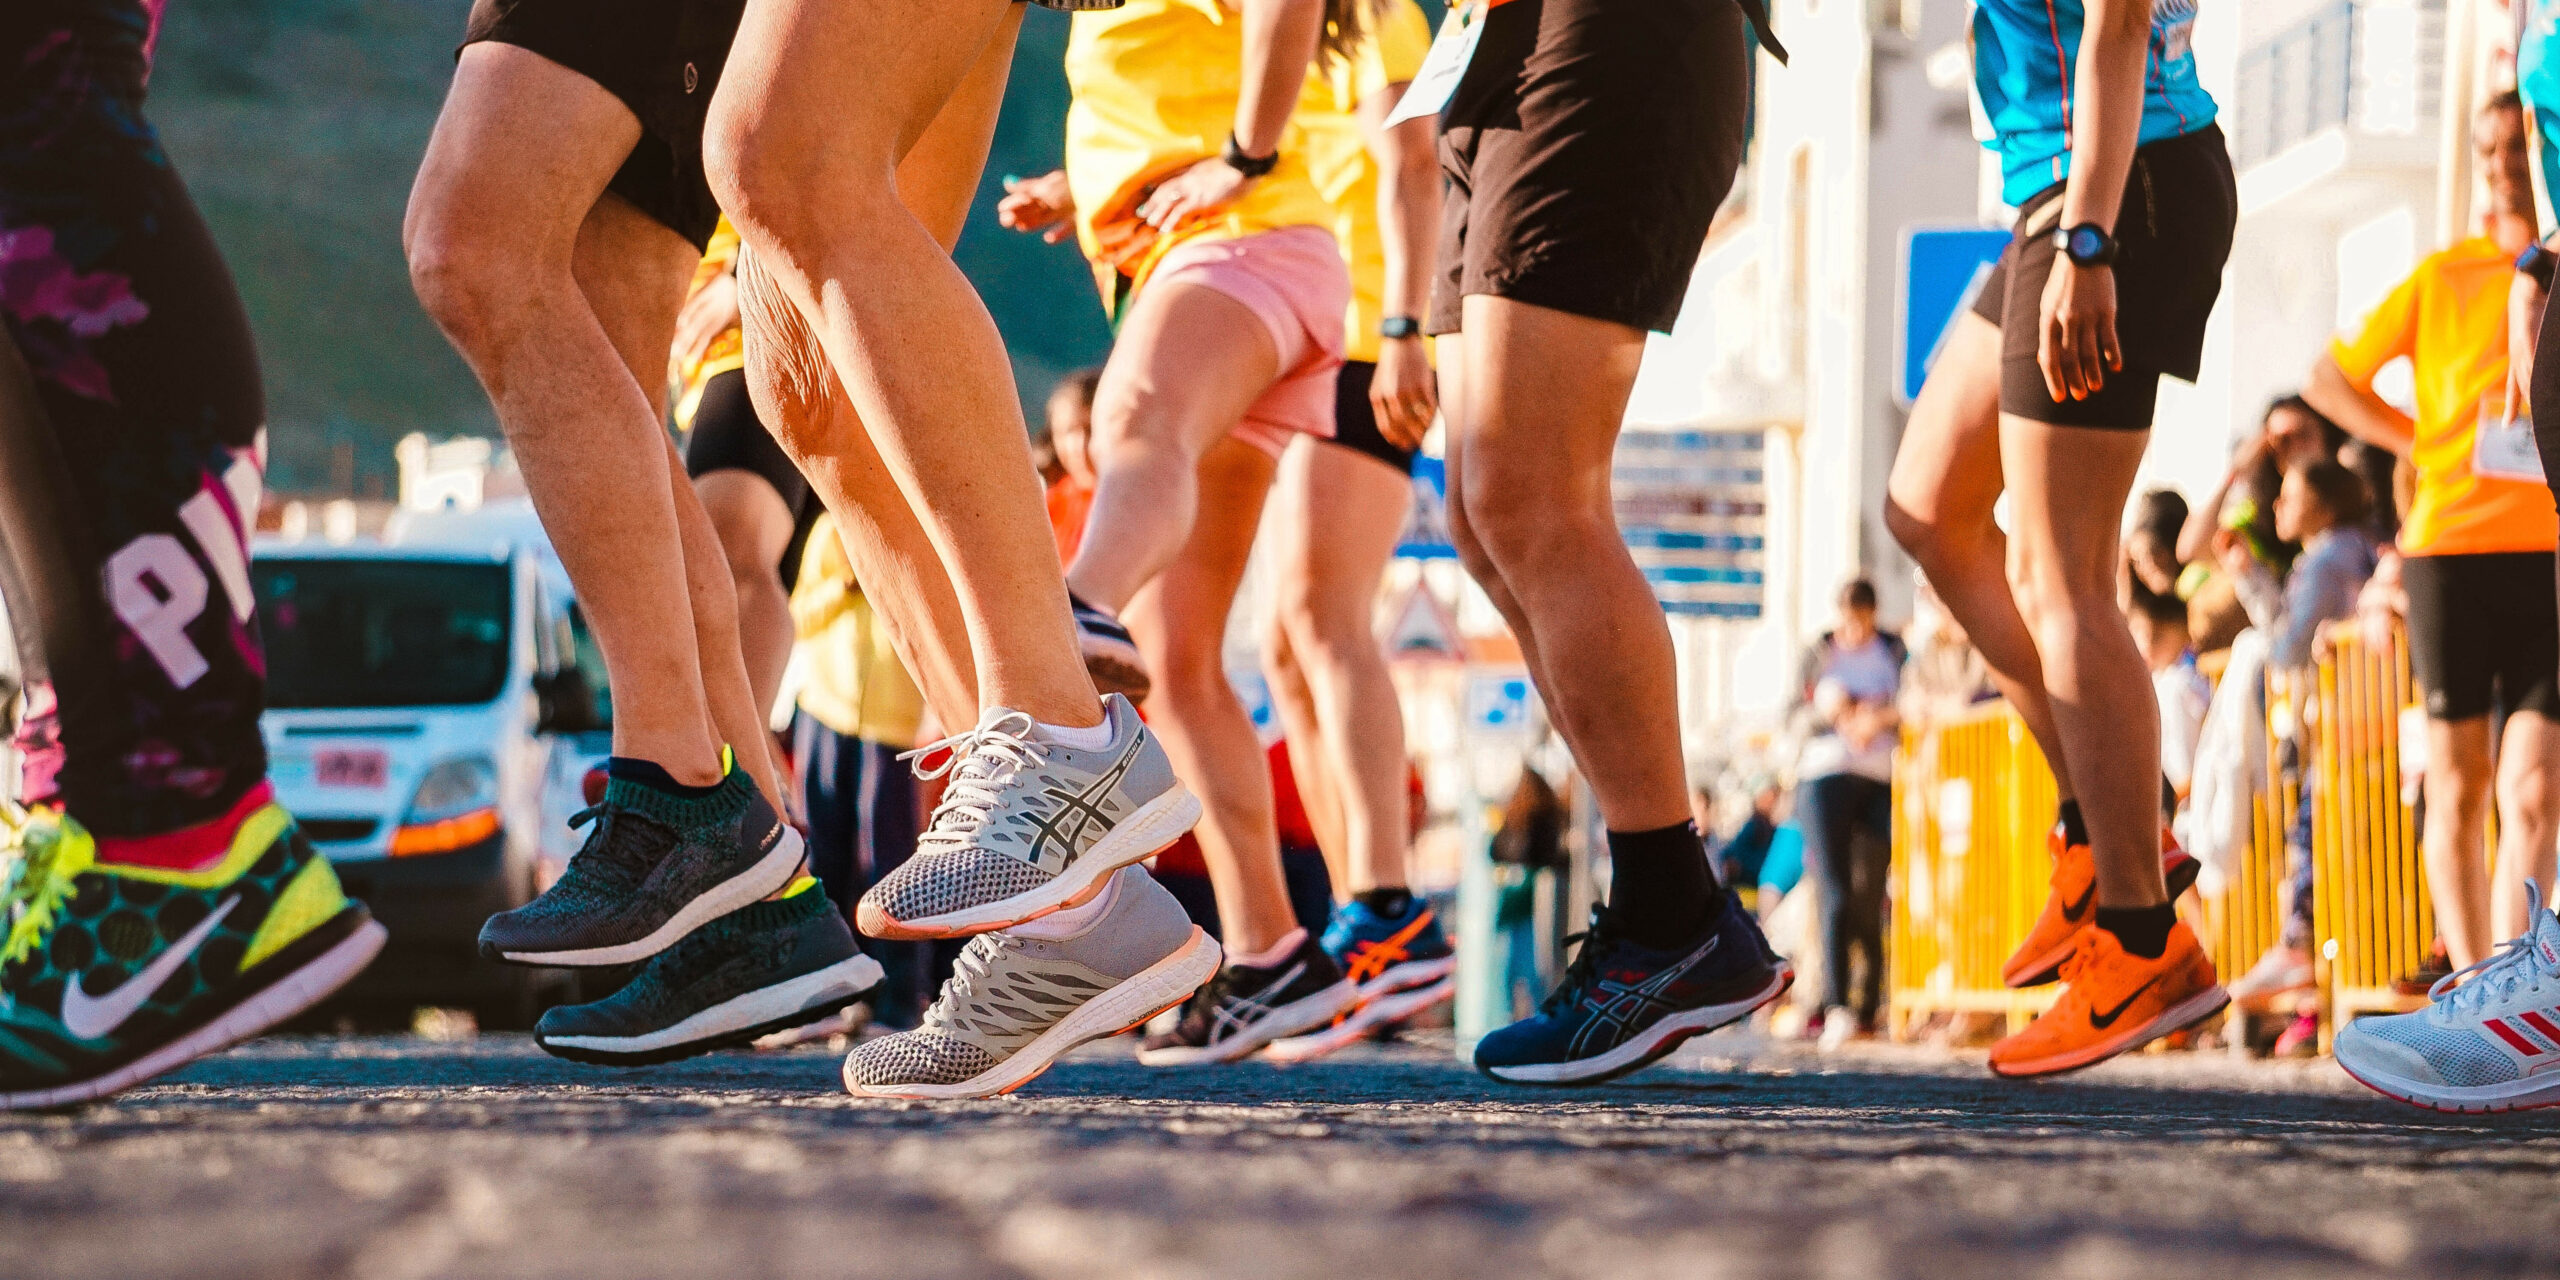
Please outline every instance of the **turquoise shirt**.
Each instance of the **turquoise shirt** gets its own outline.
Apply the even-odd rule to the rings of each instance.
[[[2084,17],[2082,0],[1976,0],[1972,37],[1975,87],[1995,134],[1988,145],[2002,156],[2004,201],[2014,207],[2068,177],[2076,68]],[[2193,133],[2215,122],[2217,106],[2199,83],[2190,42],[2199,0],[2155,0],[2139,141],[2144,144]]]
[[[2532,0],[2516,54],[2518,90],[2530,110],[2535,128],[2536,150],[2547,197],[2560,203],[2560,56],[2554,40],[2560,40],[2560,0]]]

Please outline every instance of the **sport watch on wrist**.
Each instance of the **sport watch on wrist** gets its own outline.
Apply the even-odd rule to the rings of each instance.
[[[2553,285],[2556,269],[2560,269],[2560,256],[2540,242],[2536,242],[2525,249],[2515,262],[2515,270],[2533,279],[2546,290]]]
[[[2053,234],[2054,243],[2058,251],[2080,267],[2112,266],[2117,259],[2119,247],[2115,238],[2095,223],[2084,223],[2070,227],[2057,229]]]
[[[1379,325],[1378,332],[1380,337],[1388,339],[1407,339],[1421,336],[1422,328],[1419,319],[1408,315],[1384,316]]]
[[[1275,147],[1270,154],[1258,157],[1246,156],[1236,136],[1231,132],[1222,150],[1220,158],[1227,165],[1246,178],[1258,178],[1268,175],[1276,167],[1279,160],[1279,150]]]

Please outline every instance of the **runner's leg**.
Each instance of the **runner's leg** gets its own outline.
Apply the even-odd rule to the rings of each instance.
[[[2497,782],[2500,833],[2491,887],[2492,936],[2502,939],[2519,936],[2529,931],[2523,883],[2529,878],[2541,886],[2545,902],[2552,901],[2555,854],[2560,846],[2560,738],[2560,724],[2537,712],[2519,711],[2510,715],[2502,735]]]

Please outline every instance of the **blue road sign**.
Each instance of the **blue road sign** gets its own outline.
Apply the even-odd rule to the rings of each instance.
[[[1905,232],[1899,300],[1901,342],[1897,350],[1896,390],[1900,403],[1907,407],[1915,400],[1953,319],[1978,296],[1979,287],[2012,237],[2010,231],[1975,227],[1953,228],[1914,228]]]

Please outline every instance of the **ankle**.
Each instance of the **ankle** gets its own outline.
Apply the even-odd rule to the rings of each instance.
[[[1410,911],[1414,896],[1408,887],[1399,885],[1390,887],[1377,887],[1354,893],[1353,899],[1374,914],[1388,919],[1399,918]]]
[[[1230,952],[1227,957],[1228,965],[1262,969],[1274,968],[1284,962],[1305,944],[1307,935],[1304,927],[1295,927],[1262,949],[1249,952],[1241,951]]]

